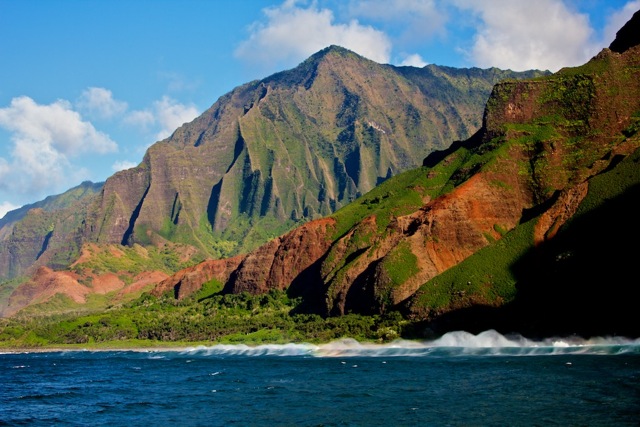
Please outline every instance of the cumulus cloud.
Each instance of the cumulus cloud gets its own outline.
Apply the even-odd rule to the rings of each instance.
[[[105,153],[117,150],[117,145],[105,134],[96,130],[92,124],[82,120],[80,114],[72,109],[68,101],[60,100],[48,105],[39,105],[31,98],[24,96],[12,99],[10,106],[5,108],[0,108],[0,126],[11,132],[13,141],[32,144],[36,147],[58,151],[65,155],[72,155],[78,151]]]
[[[146,130],[156,122],[154,115],[151,111],[147,110],[137,110],[131,112],[127,114],[123,121],[127,124]]]
[[[190,122],[200,114],[198,109],[194,104],[185,105],[167,96],[163,96],[160,100],[154,102],[150,109],[131,111],[125,119],[125,122],[131,125],[137,126],[145,130],[152,127],[161,129],[154,136],[159,140],[164,139],[171,135],[176,129],[185,123]]]
[[[406,55],[399,65],[402,66],[411,66],[421,68],[427,65],[428,65],[428,63],[424,61],[424,59],[418,54],[413,54],[409,55]]]
[[[592,57],[601,48],[594,41],[594,35],[587,15],[571,10],[560,0],[493,0],[489,2],[479,2],[472,0],[455,0],[455,4],[462,9],[470,11],[481,21],[472,46],[466,53],[474,64],[481,67],[493,66],[518,70],[538,68],[555,71],[562,67],[579,65]]]
[[[105,134],[96,130],[92,124],[83,120],[79,113],[73,110],[69,102],[60,100],[48,105],[37,104],[33,99],[25,96],[12,99],[8,107],[0,109],[0,127],[10,132],[12,145],[11,159],[0,158],[0,188],[9,191],[35,193],[53,189],[59,184],[67,181],[71,175],[75,177],[83,174],[82,168],[75,168],[70,171],[70,159],[84,153],[105,153],[117,151],[117,144]]]
[[[76,104],[79,109],[96,118],[110,119],[123,114],[127,110],[128,106],[126,102],[115,100],[110,90],[104,88],[94,87],[90,87],[83,91]]]
[[[125,160],[123,161],[116,161],[112,166],[112,170],[115,172],[132,168],[137,166],[139,164],[138,163],[133,162]]]
[[[384,25],[395,25],[399,34],[395,39],[402,45],[406,43],[423,43],[425,39],[431,38],[436,35],[441,36],[445,35],[446,31],[445,25],[449,19],[445,9],[434,0],[351,0],[349,4],[349,11],[351,15],[370,19]]]
[[[14,205],[9,202],[4,202],[0,203],[0,219],[2,219],[6,214],[7,213],[11,211],[19,208],[21,206],[18,206]]]
[[[193,105],[185,105],[164,95],[161,100],[154,102],[154,107],[158,121],[161,127],[160,131],[157,135],[157,139],[163,139],[169,136],[179,127],[185,123],[190,122],[199,115],[198,109]]]
[[[390,62],[391,43],[385,34],[369,26],[362,25],[355,19],[345,23],[337,23],[331,10],[318,8],[315,1],[308,8],[300,7],[295,0],[288,0],[278,7],[270,7],[263,10],[267,22],[256,22],[249,27],[250,37],[238,46],[235,52],[235,56],[247,62],[266,65],[271,67],[282,64],[292,65],[306,58],[312,54],[330,45],[339,45],[377,62],[382,63]]]

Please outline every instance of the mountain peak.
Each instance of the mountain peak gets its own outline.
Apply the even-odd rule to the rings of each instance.
[[[315,65],[327,58],[349,58],[355,60],[370,61],[370,60],[355,52],[346,48],[336,45],[330,45],[312,55],[306,60],[301,64],[302,66],[314,64]]]
[[[356,53],[350,50],[340,46],[336,45],[331,45],[323,49],[312,55],[311,58],[316,58],[318,59],[331,54],[344,55],[353,54],[357,55]]]
[[[294,68],[276,73],[263,80],[264,83],[272,83],[276,82],[281,85],[303,85],[308,89],[315,79],[317,72],[317,67],[329,57],[338,58],[350,58],[356,60],[369,61],[356,53],[345,48],[335,45],[331,45],[315,53]]]

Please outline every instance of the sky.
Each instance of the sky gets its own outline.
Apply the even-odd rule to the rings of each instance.
[[[582,65],[614,40],[616,31],[640,8],[639,0],[175,0],[0,0],[0,219],[8,211],[69,189],[85,181],[102,182],[117,171],[139,165],[148,146],[171,135],[176,128],[200,115],[220,97],[240,85],[294,67],[325,46],[340,45],[374,61],[387,64],[421,67],[432,64],[460,67],[496,67],[515,70],[538,69],[556,71],[562,67]]]

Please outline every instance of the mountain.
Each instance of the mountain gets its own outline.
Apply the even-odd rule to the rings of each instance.
[[[204,282],[215,280],[223,283],[225,293],[265,293],[272,289],[286,289],[290,296],[304,299],[299,310],[329,316],[351,313],[376,314],[397,310],[434,333],[457,329],[479,331],[491,328],[535,334],[617,334],[640,335],[635,305],[640,293],[634,282],[634,247],[640,236],[640,226],[635,215],[640,186],[640,47],[637,43],[639,12],[620,31],[614,43],[583,66],[566,68],[550,76],[497,83],[487,103],[481,129],[470,138],[425,156],[422,167],[394,176],[326,218],[312,221],[275,239],[248,254],[225,260],[210,260],[180,272],[158,284],[152,293],[160,296],[169,292],[180,300],[199,290]]]
[[[78,230],[80,230],[84,212],[93,199],[101,191],[103,183],[93,183],[87,181],[61,194],[47,197],[42,201],[24,206],[18,209],[8,212],[0,221],[0,273],[0,278],[12,278],[21,274],[34,262],[44,257],[49,265],[55,268],[65,268],[78,252],[66,236],[78,237]],[[49,246],[57,247],[60,252],[66,247],[65,254],[48,251]]]
[[[26,315],[78,310],[80,301],[94,309],[102,297],[114,305],[110,311],[43,325],[35,335],[28,331],[41,323],[39,316],[28,328],[7,326],[3,336],[25,337],[30,346],[48,342],[85,342],[92,339],[217,339],[228,333],[235,339],[275,337],[316,337],[363,336],[390,340],[409,329],[409,337],[441,334],[449,330],[519,332],[527,336],[581,335],[586,336],[621,335],[640,336],[636,306],[639,292],[634,283],[635,243],[640,236],[640,228],[635,216],[640,180],[640,47],[636,40],[640,14],[636,12],[611,45],[586,64],[532,79],[503,81],[495,85],[485,107],[481,128],[472,136],[426,155],[421,166],[388,178],[367,193],[328,216],[307,222],[251,251],[228,258],[204,261],[170,275],[166,274],[196,255],[191,245],[154,246],[84,243],[80,257],[66,270],[54,271],[43,266],[13,292],[3,312],[10,315],[28,304]],[[147,290],[151,292],[130,304],[120,304]]]
[[[191,244],[210,256],[238,253],[276,236],[300,222],[328,215],[394,174],[415,167],[430,151],[446,147],[450,141],[472,133],[480,126],[481,110],[494,83],[503,78],[532,75],[494,70],[461,70],[432,66],[423,69],[390,67],[367,60],[345,49],[333,46],[319,52],[296,68],[241,86],[223,97],[198,118],[176,130],[170,138],[151,147],[139,167],[117,174],[106,182],[102,198],[89,220],[85,235],[89,240],[101,243],[152,244],[165,239]]]
[[[176,130],[172,136],[151,146],[139,166],[115,174],[106,181],[96,197],[87,197],[81,206],[56,214],[50,212],[35,219],[21,210],[22,219],[0,223],[0,280],[33,274],[40,265],[58,269],[69,266],[85,244],[115,245],[157,247],[170,243],[189,245],[197,251],[194,261],[246,252],[304,222],[328,215],[397,173],[419,166],[423,157],[435,150],[446,148],[452,141],[468,137],[480,127],[483,107],[495,82],[509,78],[521,78],[544,74],[537,71],[518,73],[494,69],[459,69],[430,65],[420,69],[377,64],[343,48],[332,46],[317,53],[295,68],[241,86],[223,96],[198,118]],[[24,221],[37,221],[39,226],[19,226]]]

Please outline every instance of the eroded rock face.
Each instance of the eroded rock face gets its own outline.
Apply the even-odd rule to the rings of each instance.
[[[70,271],[55,271],[47,267],[43,266],[38,268],[30,280],[20,286],[12,293],[6,306],[0,314],[3,318],[11,316],[28,306],[46,302],[57,295],[65,296],[75,303],[80,304],[86,303],[87,297],[92,294],[104,295],[117,292],[114,302],[118,301],[130,294],[139,294],[145,289],[154,285],[169,277],[166,273],[155,271],[149,271],[141,273],[132,278],[130,283],[126,284],[119,275],[112,273],[107,273],[96,275],[84,275]]]
[[[489,237],[496,240],[501,237],[496,228],[511,229],[517,225],[524,209],[533,204],[532,193],[528,190],[526,180],[509,170],[514,165],[506,163],[500,173],[478,173],[448,194],[425,204],[419,211],[406,216],[398,217],[386,230],[382,236],[371,240],[369,245],[357,258],[328,281],[327,313],[344,314],[349,311],[361,311],[363,306],[360,299],[369,294],[368,312],[377,313],[399,304],[414,294],[422,284],[465,259],[490,243]],[[414,273],[402,283],[394,283],[382,267],[385,262],[394,263],[394,251],[404,245],[415,257]],[[499,180],[512,190],[504,192],[504,188],[491,184]],[[355,292],[353,286],[362,286],[365,292]]]
[[[99,243],[108,243],[127,244],[131,237],[133,225],[139,212],[139,206],[147,195],[151,181],[151,172],[149,167],[139,167],[118,172],[105,183],[100,197],[93,206],[85,223],[84,235],[87,240]],[[145,159],[144,164],[149,160]]]
[[[334,230],[335,221],[329,218],[310,222],[275,240],[276,245],[265,245],[253,253],[259,258],[261,254],[270,260],[270,263],[253,263],[254,268],[264,272],[264,280],[242,280],[245,275],[245,263],[241,264],[234,277],[231,285],[227,290],[238,293],[244,290],[264,292],[273,289],[285,289],[291,284],[293,280],[325,254],[331,243],[331,235]],[[246,284],[252,284],[248,289]],[[255,285],[259,285],[256,290]]]
[[[585,182],[562,192],[552,206],[542,214],[536,225],[534,235],[534,240],[535,244],[540,244],[554,237],[563,224],[574,215],[580,204],[588,192],[588,184]]]
[[[178,299],[184,298],[200,290],[203,284],[213,279],[217,280],[223,283],[227,282],[231,273],[235,270],[241,261],[241,256],[219,260],[209,260],[192,267],[184,269],[158,283],[151,292],[154,295],[159,296],[168,292]]]
[[[215,279],[225,284],[224,292],[236,293],[247,292],[255,294],[267,292],[271,289],[286,289],[294,279],[324,255],[330,244],[333,227],[335,221],[331,219],[320,219],[305,224],[291,232],[264,245],[249,254],[221,260],[209,260],[190,268],[185,269],[159,283],[152,292],[155,296],[168,292],[173,292],[176,298],[181,299],[199,290],[203,283]]]

